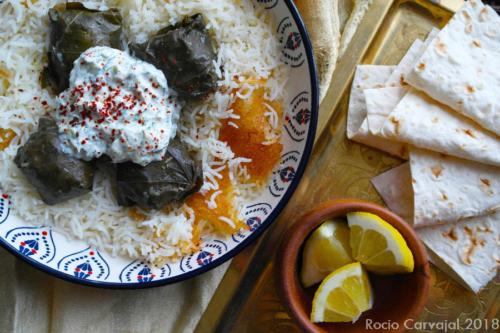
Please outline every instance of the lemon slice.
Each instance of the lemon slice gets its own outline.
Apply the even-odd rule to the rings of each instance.
[[[304,248],[302,257],[301,280],[304,287],[308,287],[323,280],[329,274],[338,268],[343,266],[353,261],[350,253],[349,236],[350,232],[346,222],[342,220],[330,220],[325,222],[312,233],[306,241]]]
[[[370,213],[362,212],[347,213],[348,224],[351,232],[350,239],[350,243],[353,257],[358,261],[364,264],[366,268],[370,271],[381,274],[408,273],[413,271],[414,267],[414,261],[412,253],[402,235],[392,226],[378,216]]]
[[[335,271],[327,276],[320,285],[314,296],[311,315],[311,322],[354,322],[360,317],[363,312],[372,308],[373,301],[370,283],[366,272],[359,262],[355,262],[344,266]]]

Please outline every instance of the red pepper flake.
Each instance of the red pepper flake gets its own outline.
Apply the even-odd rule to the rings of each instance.
[[[81,144],[84,145],[87,143],[87,139],[86,141],[85,139],[81,141]]]
[[[120,138],[120,142],[123,143],[125,143],[125,139],[124,138]],[[130,147],[129,146],[129,148],[130,148]]]
[[[7,194],[2,194],[2,198],[6,200],[10,199],[9,198],[9,195]]]

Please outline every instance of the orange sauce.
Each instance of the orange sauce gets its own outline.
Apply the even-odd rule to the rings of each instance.
[[[34,5],[35,4],[39,1],[37,0],[30,0],[32,1],[27,0],[23,0],[22,2],[21,0],[21,3],[24,7],[29,8],[30,4]]]
[[[136,207],[131,207],[128,212],[129,217],[130,217],[136,221],[138,222],[142,222],[146,220],[147,218],[147,216],[139,211]]]
[[[200,233],[198,226],[201,220],[207,221],[210,225],[214,227],[215,231],[225,234],[233,233],[245,226],[243,222],[238,219],[237,212],[233,204],[234,196],[234,187],[229,178],[229,174],[227,168],[222,172],[223,178],[218,180],[220,193],[214,200],[217,206],[216,208],[209,208],[208,203],[212,195],[212,194],[217,191],[211,190],[204,194],[199,192],[192,195],[185,201],[187,205],[194,210],[195,216],[195,226],[193,234],[193,239],[199,239]],[[234,227],[218,218],[222,216],[231,219],[235,225]]]
[[[6,149],[10,144],[13,139],[15,138],[16,134],[12,129],[6,129],[0,128],[0,151],[2,151]]]
[[[7,91],[10,86],[10,80],[12,75],[10,71],[8,71],[0,62],[0,94],[2,94]]]
[[[265,104],[270,106],[278,113],[278,119],[282,119],[282,103],[278,101],[271,102],[265,99],[266,89],[261,86],[253,91],[252,95],[247,99],[237,99],[231,106],[235,114],[241,117],[238,119],[232,119],[224,121],[220,130],[219,139],[228,143],[235,155],[239,157],[250,158],[252,162],[245,164],[252,181],[258,183],[262,183],[266,181],[275,166],[279,162],[282,150],[282,146],[279,141],[268,145],[263,144],[266,140],[266,133],[273,131],[265,114],[268,110]],[[229,125],[230,121],[236,124],[239,128]]]

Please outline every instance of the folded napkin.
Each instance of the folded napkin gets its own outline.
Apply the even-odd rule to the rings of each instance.
[[[354,35],[362,19],[374,0],[294,0],[305,23],[312,42],[318,73],[320,92],[320,100],[323,99],[330,85],[337,61],[344,54]]]

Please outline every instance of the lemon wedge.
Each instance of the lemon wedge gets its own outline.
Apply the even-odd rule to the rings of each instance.
[[[311,315],[311,322],[354,322],[360,317],[363,312],[372,308],[373,302],[371,288],[367,273],[360,263],[356,262],[343,266],[327,276],[320,285],[314,296]]]
[[[342,220],[330,220],[325,222],[313,232],[305,242],[302,258],[301,280],[304,287],[308,287],[321,281],[329,274],[338,268],[347,264],[353,262],[350,249],[349,240],[349,229],[346,222]]]
[[[367,270],[377,273],[382,274],[411,273],[414,268],[414,258],[406,242],[399,231],[378,216],[370,213],[362,212],[347,213],[348,224],[350,229],[350,242],[353,258],[366,266]]]

